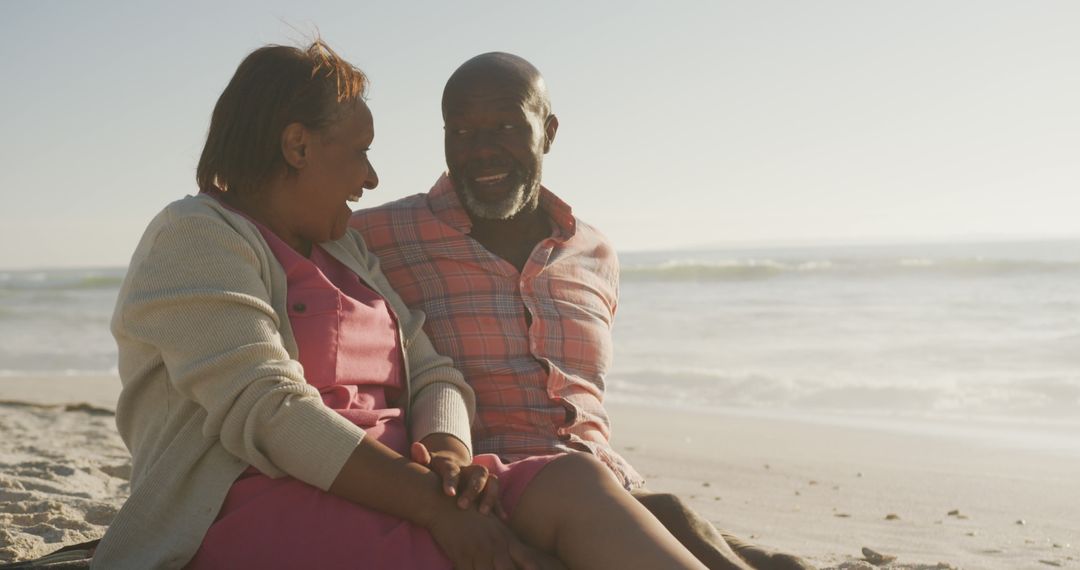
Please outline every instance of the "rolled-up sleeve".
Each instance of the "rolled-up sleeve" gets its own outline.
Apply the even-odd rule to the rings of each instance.
[[[159,351],[172,389],[207,411],[202,431],[206,438],[219,438],[224,449],[270,476],[290,475],[326,491],[330,487],[344,463],[365,435],[363,430],[324,405],[317,390],[305,382],[301,365],[287,353],[280,330],[281,320],[272,307],[264,273],[269,270],[248,241],[224,221],[206,216],[183,216],[165,220],[143,257],[134,261],[118,303],[119,331],[128,341],[148,344]]]

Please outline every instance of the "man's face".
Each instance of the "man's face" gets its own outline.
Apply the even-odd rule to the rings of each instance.
[[[499,220],[511,218],[537,199],[541,177],[543,155],[547,152],[554,133],[554,117],[545,116],[527,85],[507,81],[477,80],[457,85],[447,92],[443,107],[446,159],[450,177],[466,208],[474,217]]]

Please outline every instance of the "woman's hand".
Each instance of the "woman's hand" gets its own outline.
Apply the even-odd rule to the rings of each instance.
[[[493,512],[505,522],[509,519],[499,499],[499,486],[497,477],[489,473],[486,467],[472,464],[468,449],[455,437],[445,434],[430,434],[421,441],[413,443],[410,452],[412,460],[429,468],[439,476],[443,483],[443,490],[446,495],[458,498],[456,502],[460,509],[470,509],[478,500],[478,511],[485,515]]]
[[[447,508],[441,509],[428,522],[426,526],[438,545],[451,561],[455,568],[479,570],[565,570],[564,566],[557,560],[522,543],[504,523],[492,517],[482,515],[471,509],[463,510],[447,504]]]
[[[551,558],[523,544],[506,525],[496,517],[483,515],[475,509],[461,509],[441,489],[443,479],[429,468],[400,455],[373,438],[365,437],[360,442],[335,479],[329,490],[333,494],[369,508],[396,516],[429,530],[438,545],[459,569],[496,570],[523,568],[533,570],[556,570],[564,568]]]

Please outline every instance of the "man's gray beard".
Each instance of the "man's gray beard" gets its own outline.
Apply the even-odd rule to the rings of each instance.
[[[526,184],[519,184],[511,194],[495,203],[485,202],[477,199],[467,182],[463,187],[463,195],[466,209],[474,216],[482,219],[495,220],[505,220],[511,218],[522,210],[530,200],[533,193],[526,193]]]

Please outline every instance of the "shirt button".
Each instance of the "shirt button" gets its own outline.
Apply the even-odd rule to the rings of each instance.
[[[298,302],[293,305],[293,310],[297,312],[304,312],[306,309],[306,305],[303,303]]]

